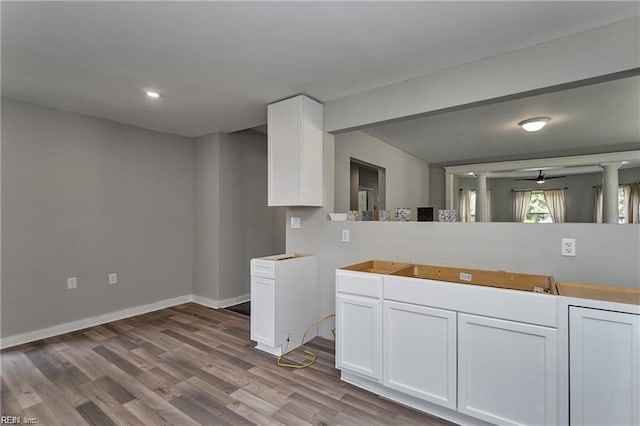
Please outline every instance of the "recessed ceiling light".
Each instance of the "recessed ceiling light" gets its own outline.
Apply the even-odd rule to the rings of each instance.
[[[162,97],[162,96],[159,92],[151,90],[145,90],[144,92],[149,98],[158,99]]]
[[[535,117],[537,118],[532,118],[524,120],[517,124],[522,127],[525,131],[531,132],[535,132],[541,130],[545,125],[552,120],[548,117]]]

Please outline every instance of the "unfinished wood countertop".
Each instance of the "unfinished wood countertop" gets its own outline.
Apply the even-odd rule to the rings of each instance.
[[[621,303],[640,305],[640,289],[589,284],[564,282],[556,282],[558,294],[562,296],[590,299]]]

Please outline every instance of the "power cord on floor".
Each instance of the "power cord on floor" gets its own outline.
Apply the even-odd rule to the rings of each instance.
[[[310,361],[300,364],[286,363],[281,361],[283,355],[278,356],[276,360],[276,364],[281,367],[296,369],[300,369],[307,368],[311,366],[315,363],[317,359],[317,355],[313,352],[305,347],[305,341],[307,333],[314,327],[327,320],[335,316],[335,314],[330,314],[316,321],[310,326],[306,329],[303,335],[301,345],[301,350],[312,357]],[[287,337],[287,342],[282,354],[286,354],[290,341],[290,337]],[[331,330],[335,341],[335,327]]]

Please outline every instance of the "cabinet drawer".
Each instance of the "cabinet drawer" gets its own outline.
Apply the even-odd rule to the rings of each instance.
[[[382,276],[376,274],[352,272],[337,271],[336,276],[336,288],[337,292],[378,298],[382,298]]]
[[[275,279],[275,261],[256,259],[251,259],[251,276],[267,278]]]

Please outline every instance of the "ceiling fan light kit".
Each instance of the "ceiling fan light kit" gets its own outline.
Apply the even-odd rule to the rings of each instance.
[[[543,184],[547,180],[562,178],[564,178],[567,176],[555,176],[545,177],[545,174],[543,174],[542,170],[539,170],[539,173],[537,177],[533,178],[528,178],[514,179],[514,181],[533,181],[539,184]]]
[[[548,117],[538,117],[534,118],[530,118],[519,122],[518,125],[522,127],[525,131],[530,132],[535,132],[541,130],[544,126],[552,120]]]

